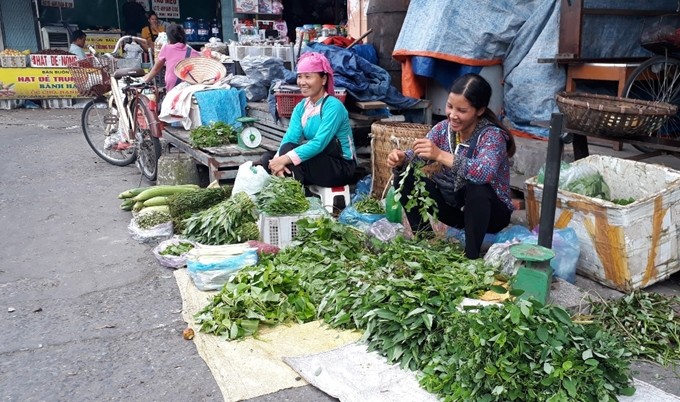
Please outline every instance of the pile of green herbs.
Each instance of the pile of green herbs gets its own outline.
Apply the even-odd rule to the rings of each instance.
[[[594,319],[602,323],[608,331],[615,333],[621,337],[625,343],[626,349],[630,351],[635,359],[650,361],[664,366],[675,365],[680,359],[680,296],[669,296],[637,290],[619,299],[611,301],[602,301],[591,304],[591,316],[586,318]]]
[[[451,244],[434,240],[406,240],[398,237],[388,244],[366,238],[363,234],[326,218],[313,221],[305,219],[298,222],[298,245],[286,248],[276,255],[262,257],[258,265],[244,268],[195,316],[202,331],[233,339],[256,334],[261,325],[272,325],[289,321],[305,322],[321,318],[332,327],[364,330],[363,339],[371,350],[376,350],[391,362],[422,373],[421,386],[448,400],[517,401],[616,400],[615,394],[631,394],[628,355],[616,337],[609,335],[595,324],[587,326],[573,323],[567,312],[560,308],[525,301],[509,302],[499,307],[488,307],[476,312],[461,312],[458,307],[463,297],[478,297],[493,284],[496,274],[479,260],[470,261]]]
[[[310,202],[306,199],[304,188],[300,182],[290,177],[285,177],[271,176],[267,183],[257,196],[257,202],[259,210],[270,216],[294,215],[302,213],[306,211],[310,208]]]
[[[165,223],[171,221],[171,216],[167,212],[157,211],[150,211],[138,215],[134,218],[136,223],[139,228],[144,229],[149,229],[154,227]]]
[[[385,214],[385,209],[382,203],[378,200],[372,197],[367,195],[367,196],[362,197],[353,203],[353,205],[357,212],[365,214]]]
[[[184,231],[184,220],[188,218],[193,214],[209,208],[220,202],[230,198],[232,191],[232,186],[227,185],[213,188],[201,188],[194,191],[177,193],[169,196],[167,203],[170,215],[172,216],[175,232],[180,233]]]
[[[178,242],[180,243],[170,245],[158,253],[162,255],[180,256],[190,251],[195,247],[194,244],[187,242]]]
[[[238,243],[259,239],[259,229],[257,223],[257,217],[256,206],[249,196],[244,192],[239,192],[230,198],[207,209],[194,214],[183,221],[184,230],[183,235],[187,238],[202,244],[211,245],[221,245]]]
[[[236,143],[238,133],[232,126],[224,122],[215,122],[205,126],[200,126],[193,129],[190,134],[190,140],[192,147],[196,148],[215,147]]]

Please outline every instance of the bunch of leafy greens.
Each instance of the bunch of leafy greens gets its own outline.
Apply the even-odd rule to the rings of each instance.
[[[424,365],[421,385],[427,390],[445,395],[444,401],[616,401],[616,395],[631,395],[636,391],[631,385],[630,354],[617,336],[611,335],[599,325],[582,325],[574,323],[567,312],[559,307],[521,299],[498,306],[481,308],[477,311],[453,311],[444,324],[442,348]]]
[[[272,176],[264,187],[257,196],[257,202],[259,210],[271,216],[294,215],[307,211],[310,207],[310,203],[305,197],[304,188],[300,182],[290,177],[284,177]]]
[[[626,348],[632,353],[634,358],[648,360],[667,366],[680,360],[680,297],[676,296],[671,297],[655,293],[644,292],[637,290],[619,299],[613,301],[591,304],[591,317],[604,324],[607,330],[617,334],[623,338]]]
[[[190,139],[192,147],[196,148],[215,147],[230,144],[237,142],[237,132],[232,126],[224,122],[214,122],[207,126],[200,126],[193,129],[190,134]]]
[[[184,229],[183,233],[185,237],[200,243],[210,245],[220,245],[238,243],[259,238],[259,230],[256,222],[257,216],[255,204],[245,192],[239,192],[228,199],[195,214],[183,221]]]
[[[425,163],[421,161],[409,163],[406,168],[401,174],[398,188],[396,192],[395,201],[399,201],[402,196],[407,196],[407,201],[403,208],[408,212],[417,207],[420,215],[423,222],[429,222],[433,219],[436,219],[439,211],[436,202],[431,198],[424,181],[427,175],[424,171]],[[414,186],[410,194],[403,194],[404,190],[405,181],[412,169],[414,177]]]
[[[477,297],[494,283],[494,273],[479,260],[467,260],[460,250],[447,243],[436,241],[396,239],[388,244],[368,239],[361,233],[326,218],[298,221],[298,245],[285,248],[275,256],[263,256],[258,265],[244,268],[195,316],[201,330],[231,339],[255,334],[261,325],[273,325],[288,321],[306,322],[320,317],[333,327],[364,330],[363,338],[370,350],[376,350],[389,361],[422,373],[422,386],[448,400],[481,401],[520,400],[524,401],[615,400],[615,394],[631,394],[628,355],[615,337],[608,335],[596,324],[586,326],[573,323],[564,309],[525,301],[509,302],[499,307],[486,307],[477,312],[461,312],[458,308],[462,297]]]
[[[380,201],[372,197],[368,196],[364,196],[357,200],[353,205],[357,212],[367,214],[385,214],[385,209]]]

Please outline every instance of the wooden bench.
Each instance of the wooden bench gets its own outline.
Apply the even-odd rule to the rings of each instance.
[[[163,138],[172,146],[191,156],[196,162],[202,164],[208,168],[210,182],[214,181],[233,180],[236,176],[237,171],[239,166],[248,161],[255,161],[259,160],[262,154],[267,151],[277,151],[279,142],[263,137],[260,147],[253,149],[245,149],[235,145],[231,145],[219,147],[202,149],[192,148],[189,137],[190,132],[181,128],[165,127],[163,134]]]

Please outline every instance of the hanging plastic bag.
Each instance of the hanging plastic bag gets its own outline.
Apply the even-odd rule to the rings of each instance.
[[[252,197],[263,189],[269,180],[269,175],[262,166],[253,166],[253,161],[247,161],[239,166],[232,191],[232,196],[240,192],[244,192]]]

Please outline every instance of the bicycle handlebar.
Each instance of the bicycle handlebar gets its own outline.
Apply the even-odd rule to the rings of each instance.
[[[146,42],[146,39],[130,35],[123,35],[117,42],[112,52],[103,54],[109,57],[115,57],[113,56],[119,52],[120,46],[124,41],[128,39],[132,39],[136,41],[142,41]]]

